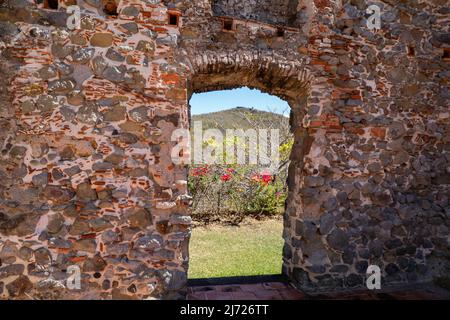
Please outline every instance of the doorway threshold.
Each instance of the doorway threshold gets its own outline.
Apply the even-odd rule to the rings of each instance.
[[[275,274],[273,275],[266,275],[246,276],[226,277],[210,278],[188,279],[188,286],[191,287],[199,286],[224,285],[250,284],[270,282],[275,282],[288,283],[288,278],[281,274]]]

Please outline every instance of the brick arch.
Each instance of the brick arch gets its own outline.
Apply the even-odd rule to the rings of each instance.
[[[307,95],[312,81],[312,77],[307,67],[305,60],[289,60],[283,57],[276,55],[268,55],[257,51],[219,52],[212,52],[211,50],[195,57],[190,60],[191,74],[188,85],[190,93],[203,92],[228,89],[245,86],[258,89],[264,92],[278,96],[286,100],[291,104],[298,100],[301,97]]]

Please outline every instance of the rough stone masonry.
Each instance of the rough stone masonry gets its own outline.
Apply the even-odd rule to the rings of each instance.
[[[450,181],[450,121],[449,96],[450,61],[449,4],[447,0],[245,0],[61,0],[0,0],[0,298],[7,299],[177,299],[185,296],[190,226],[187,167],[173,164],[170,151],[176,142],[170,141],[173,130],[189,127],[189,99],[192,93],[247,86],[284,98],[291,106],[291,123],[295,141],[289,175],[289,193],[284,220],[283,273],[302,290],[337,290],[364,286],[368,264],[381,266],[383,285],[429,281],[436,277],[449,275]],[[366,9],[371,3],[381,7],[382,30],[368,30]],[[81,9],[81,29],[67,29],[68,6],[78,4]],[[81,289],[70,290],[66,284],[68,267],[75,265],[81,269]]]

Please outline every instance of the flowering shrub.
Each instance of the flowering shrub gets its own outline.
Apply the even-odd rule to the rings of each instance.
[[[282,211],[287,194],[287,189],[284,177],[274,176],[267,172],[258,172],[257,169],[251,166],[240,166],[228,167],[223,165],[203,166],[195,166],[190,169],[189,190],[193,198],[192,210],[194,219],[205,221],[205,218],[222,220],[225,217],[231,217],[235,220],[240,220],[247,216],[259,217],[278,214]]]
[[[192,213],[194,220],[205,222],[217,220],[231,219],[235,222],[240,222],[245,216],[260,217],[283,213],[284,205],[287,195],[287,176],[289,160],[294,141],[287,125],[282,142],[279,146],[279,152],[281,164],[275,176],[255,165],[195,165],[190,168],[190,177],[188,183],[189,192],[193,199],[192,206]],[[228,147],[238,145],[246,150],[245,158],[248,158],[250,149],[247,140],[234,137],[234,139],[224,141],[224,159],[228,159],[228,156],[232,156],[232,162],[237,162],[236,156],[227,153]],[[217,142],[213,139],[203,142],[203,146],[216,146]]]
[[[190,175],[194,177],[201,176],[203,176],[207,174],[208,172],[208,166],[201,166],[203,167],[193,168],[191,171]]]

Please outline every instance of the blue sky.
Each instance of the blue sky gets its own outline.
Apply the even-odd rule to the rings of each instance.
[[[192,115],[208,113],[229,109],[240,106],[243,107],[252,107],[259,110],[275,112],[289,116],[289,105],[283,100],[277,97],[262,92],[258,90],[253,90],[246,87],[237,89],[220,91],[214,91],[193,95],[190,101]]]

